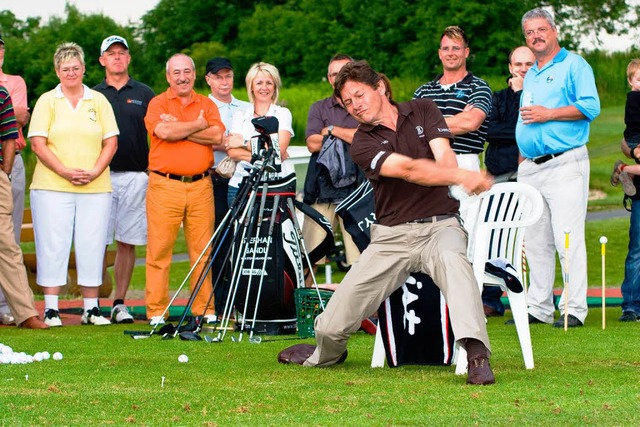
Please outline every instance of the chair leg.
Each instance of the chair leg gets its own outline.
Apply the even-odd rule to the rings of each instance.
[[[468,366],[467,357],[467,352],[460,344],[456,342],[455,346],[453,363],[456,365],[455,375],[466,375]]]
[[[526,369],[534,369],[534,363],[531,339],[528,317],[528,313],[525,292],[514,293],[507,289],[507,294],[511,308],[519,340]]]
[[[382,335],[380,324],[378,324],[374,345],[371,363],[371,368],[379,368],[384,367],[385,357],[385,352]]]

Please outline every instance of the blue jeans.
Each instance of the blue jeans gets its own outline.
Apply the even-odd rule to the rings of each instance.
[[[632,202],[629,232],[629,240],[628,253],[625,262],[625,276],[621,288],[623,300],[622,305],[622,312],[629,311],[634,313],[640,316],[640,200],[633,200]]]
[[[239,191],[239,187],[234,187],[229,185],[228,187],[227,198],[227,202],[229,207],[231,207],[236,196]]]
[[[503,292],[501,288],[497,286],[484,286],[482,293],[482,300],[483,304],[488,306],[492,308],[497,311],[500,315],[504,315],[505,307],[501,300]]]

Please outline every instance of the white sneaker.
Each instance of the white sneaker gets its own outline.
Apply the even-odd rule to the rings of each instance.
[[[112,323],[102,315],[98,307],[95,307],[90,310],[85,311],[85,312],[82,316],[81,320],[81,324],[86,325],[91,325],[102,326],[109,325]]]
[[[213,314],[215,315],[205,315],[203,319],[203,323],[206,324],[212,324],[219,323],[217,315]]]
[[[44,323],[48,325],[50,327],[61,327],[62,325],[61,319],[59,315],[59,310],[47,309],[45,310],[44,319]]]
[[[150,326],[164,325],[165,323],[163,316],[153,316],[150,320],[149,322]]]
[[[0,313],[0,324],[5,325],[11,325],[15,323],[15,318],[9,313]]]
[[[111,315],[111,322],[115,324],[123,324],[121,323],[129,324],[134,322],[134,318],[129,312],[127,306],[124,304],[118,304],[112,308]]]

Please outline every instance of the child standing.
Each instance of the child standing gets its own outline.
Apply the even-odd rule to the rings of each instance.
[[[631,151],[640,144],[640,59],[632,59],[627,68],[627,77],[631,90],[627,95],[627,99],[625,107],[625,125],[624,138]],[[633,177],[640,174],[640,164],[628,165],[619,160],[615,162],[613,171],[610,180],[612,185],[622,184],[624,192],[629,196],[634,196],[636,193],[636,188],[633,182]]]

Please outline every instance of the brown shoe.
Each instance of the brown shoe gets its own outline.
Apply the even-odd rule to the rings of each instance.
[[[38,316],[33,316],[28,318],[19,325],[20,328],[29,329],[49,329],[49,326],[38,318]]]
[[[492,307],[488,306],[490,305],[483,304],[483,310],[486,317],[500,317],[504,315],[502,314]]]
[[[308,344],[296,344],[285,349],[280,352],[277,357],[279,363],[288,364],[296,364],[301,365],[312,355],[315,350],[316,346]]]
[[[495,378],[490,365],[488,356],[476,356],[468,361],[468,373],[467,384],[482,385],[486,385],[495,383]]]
[[[296,344],[281,351],[278,355],[278,362],[285,364],[296,364],[301,365],[312,355],[316,348],[316,346],[308,344]],[[343,363],[346,359],[348,355],[348,351],[345,351],[335,364]]]

